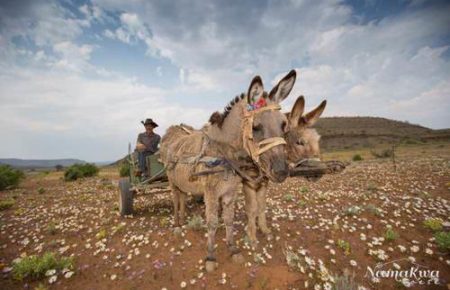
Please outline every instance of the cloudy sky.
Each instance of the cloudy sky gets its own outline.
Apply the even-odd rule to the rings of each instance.
[[[233,96],[246,90],[252,77],[257,74],[262,75],[267,91],[284,74],[294,68],[299,74],[292,95],[282,105],[287,111],[298,95],[305,94],[308,108],[317,105],[323,98],[329,101],[325,116],[378,116],[408,121],[432,128],[450,128],[450,3],[445,1],[400,0],[396,1],[359,0],[351,1],[256,1],[148,1],[140,0],[42,1],[2,0],[0,6],[0,126],[1,134],[0,157],[37,158],[79,158],[89,161],[114,160],[124,155],[129,141],[135,142],[136,135],[143,129],[139,121],[149,116],[159,123],[158,133],[162,134],[169,125],[182,122],[198,126],[204,123],[213,111],[222,109]]]

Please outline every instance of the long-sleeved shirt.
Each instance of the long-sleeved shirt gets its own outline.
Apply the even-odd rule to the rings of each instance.
[[[158,150],[158,146],[161,138],[158,134],[154,133],[150,134],[150,135],[145,132],[139,134],[137,139],[137,143],[141,143],[145,145],[146,148],[144,152],[148,152],[152,154],[153,154]]]

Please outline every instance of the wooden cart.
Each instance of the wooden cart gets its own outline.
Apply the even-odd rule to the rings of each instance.
[[[137,153],[133,151],[131,154],[130,150],[125,162],[128,162],[130,168],[128,177],[121,178],[119,181],[119,211],[122,216],[133,214],[133,202],[135,195],[139,192],[145,192],[150,189],[157,189],[166,190],[168,185],[167,177],[164,166],[159,160],[159,152],[146,158],[147,170],[147,178],[135,175],[139,168],[138,164]]]

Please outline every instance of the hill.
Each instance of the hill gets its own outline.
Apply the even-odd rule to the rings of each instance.
[[[44,159],[38,160],[40,159],[22,159],[10,158],[8,159],[0,159],[0,164],[6,164],[18,168],[30,169],[35,168],[52,168],[57,165],[61,165],[65,167],[72,165],[76,163],[85,163],[87,162],[82,160],[76,159],[54,159],[48,160]]]
[[[315,127],[322,137],[321,142],[321,148],[328,149],[347,149],[354,148],[371,147],[383,144],[391,144],[396,143],[413,144],[424,143],[430,141],[450,141],[450,129],[433,130],[422,126],[399,121],[376,117],[326,117],[319,119]]]

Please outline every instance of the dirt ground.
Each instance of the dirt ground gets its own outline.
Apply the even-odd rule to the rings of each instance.
[[[11,208],[0,211],[0,289],[34,289],[40,282],[49,289],[286,289],[332,289],[346,280],[347,289],[389,289],[401,289],[420,279],[397,281],[392,277],[374,278],[368,269],[407,270],[414,266],[433,271],[439,278],[428,285],[411,284],[412,289],[448,289],[450,281],[450,255],[437,247],[431,230],[422,224],[428,218],[440,218],[444,223],[444,230],[449,231],[450,215],[450,144],[399,150],[396,172],[390,159],[369,159],[363,154],[364,160],[352,163],[343,173],[326,176],[316,182],[291,178],[281,184],[271,184],[268,194],[268,218],[273,234],[268,238],[259,233],[259,247],[253,251],[246,243],[244,202],[241,194],[236,210],[235,229],[236,238],[247,262],[242,265],[232,263],[224,241],[225,230],[222,225],[217,232],[217,247],[218,269],[212,273],[205,273],[203,260],[206,254],[205,230],[185,226],[180,236],[173,233],[172,203],[169,192],[148,192],[135,198],[135,215],[123,219],[118,213],[117,177],[116,168],[103,170],[99,177],[72,182],[61,181],[61,173],[42,173],[27,177],[18,189],[0,192],[0,200],[12,198],[16,201]],[[51,285],[48,277],[38,281],[26,279],[22,281],[14,280],[11,271],[13,260],[25,255],[40,255],[49,251],[75,257],[74,275],[67,279],[61,273]],[[189,218],[195,215],[204,216],[204,205],[190,197],[188,204]],[[326,155],[328,159],[338,157],[347,159],[355,152],[339,152]],[[384,235],[389,227],[396,233],[395,239],[389,241]],[[49,224],[55,225],[55,230],[49,231]],[[429,279],[421,278],[427,284]]]

